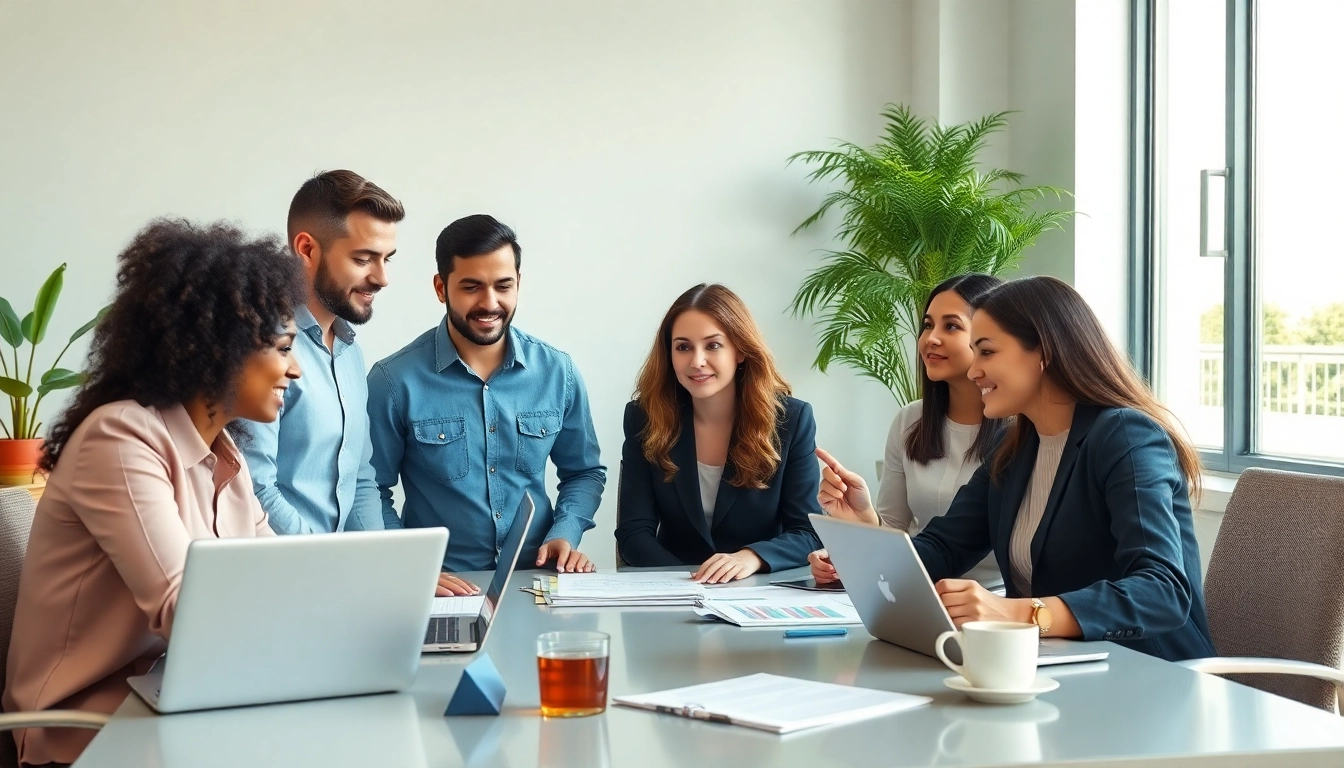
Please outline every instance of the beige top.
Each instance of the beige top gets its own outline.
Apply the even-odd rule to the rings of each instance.
[[[717,466],[705,464],[697,461],[700,491],[703,511],[706,521],[706,529],[711,531],[712,527],[717,495],[725,467],[721,465]]]
[[[162,410],[120,400],[97,409],[74,431],[49,479],[36,512],[20,583],[3,697],[5,711],[72,709],[112,713],[130,691],[126,677],[144,673],[165,648],[171,629],[189,542],[195,539],[274,535],[253,492],[250,476],[233,441],[224,433],[208,448],[182,405]],[[96,732],[76,729],[31,729],[15,732],[21,763],[73,762]]]
[[[1031,544],[1043,516],[1069,434],[1068,430],[1053,436],[1039,435],[1040,443],[1033,470],[1011,534],[1009,553],[1013,582],[1020,594],[1029,597],[1033,595],[1031,590],[1033,566],[1031,558]]]

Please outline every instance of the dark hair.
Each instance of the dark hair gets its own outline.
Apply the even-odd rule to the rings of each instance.
[[[648,419],[641,436],[644,458],[663,469],[664,481],[670,483],[680,469],[671,461],[670,452],[682,433],[681,406],[690,396],[678,381],[671,362],[673,325],[678,317],[690,310],[702,311],[717,323],[744,358],[735,376],[736,413],[727,457],[734,470],[728,484],[741,488],[764,489],[782,462],[778,424],[786,414],[784,398],[791,393],[759,329],[741,298],[723,285],[699,283],[679,296],[665,315],[637,382],[634,396]]]
[[[301,266],[276,236],[252,238],[233,225],[223,222],[201,225],[182,220],[157,219],[142,229],[118,257],[117,292],[106,316],[95,329],[87,364],[87,379],[47,434],[41,468],[51,471],[72,434],[95,409],[118,400],[132,399],[144,406],[164,408],[201,396],[211,402],[228,403],[237,377],[252,354],[272,344],[304,300],[307,290]]]
[[[944,381],[934,381],[929,378],[922,356],[917,355],[919,373],[922,380],[922,406],[921,417],[907,432],[905,446],[907,455],[915,462],[924,464],[945,457],[944,434],[951,397],[949,384]],[[935,287],[925,303],[921,317],[927,313],[934,298],[945,291],[953,291],[970,305],[987,291],[1004,283],[1001,279],[986,274],[969,273],[949,278]],[[964,457],[982,462],[988,458],[1001,439],[1005,420],[985,418],[975,438]]]
[[[446,278],[453,270],[454,257],[468,258],[492,253],[506,245],[511,246],[515,257],[515,269],[521,271],[521,249],[513,229],[487,214],[475,214],[458,219],[443,229],[436,242],[436,262],[439,275]]]
[[[1041,350],[1045,376],[1061,391],[1079,403],[1093,406],[1130,408],[1141,412],[1156,421],[1167,433],[1194,496],[1199,494],[1201,465],[1198,451],[1179,428],[1177,421],[1133,369],[1128,359],[1117,351],[1089,306],[1073,287],[1058,278],[1036,276],[1010,281],[971,302],[978,312],[984,312],[1027,350]],[[995,456],[992,476],[999,477],[1035,428],[1027,418],[1017,418]]]
[[[303,184],[292,199],[287,220],[288,237],[291,244],[298,233],[305,231],[321,242],[342,237],[346,231],[346,219],[351,212],[362,211],[382,221],[394,223],[401,221],[406,216],[402,204],[387,192],[358,174],[348,170],[332,170],[318,173]]]

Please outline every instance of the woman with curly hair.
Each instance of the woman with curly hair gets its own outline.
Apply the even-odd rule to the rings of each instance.
[[[815,421],[809,404],[793,398],[743,300],[724,286],[700,284],[683,293],[666,313],[636,386],[635,399],[626,406],[616,537],[621,558],[635,566],[698,565],[694,578],[704,583],[723,583],[756,573],[802,566],[819,543],[807,515],[821,513],[816,491],[821,479],[815,452]]]
[[[5,711],[69,709],[111,713],[129,693],[126,677],[145,673],[163,651],[170,634],[188,546],[193,539],[274,535],[254,494],[246,465],[226,429],[236,418],[267,422],[277,419],[286,385],[301,374],[288,353],[295,333],[292,317],[306,296],[301,269],[277,238],[252,239],[233,226],[158,219],[141,231],[120,255],[116,295],[108,314],[97,328],[89,355],[88,379],[47,435],[42,466],[51,473],[33,523],[17,601],[3,700]],[[92,736],[92,731],[30,729],[16,734],[20,762],[26,765],[73,763]]]

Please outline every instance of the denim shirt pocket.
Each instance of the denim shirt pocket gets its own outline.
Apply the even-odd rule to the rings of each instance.
[[[468,446],[465,438],[465,417],[446,417],[416,421],[411,424],[419,454],[427,469],[438,479],[445,482],[456,481],[466,476],[469,468]]]
[[[561,414],[557,411],[532,411],[517,414],[518,441],[517,470],[527,474],[537,474],[542,472],[562,425]]]

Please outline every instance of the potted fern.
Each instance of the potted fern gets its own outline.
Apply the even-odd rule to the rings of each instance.
[[[970,272],[999,274],[1017,265],[1023,250],[1047,230],[1061,228],[1073,211],[1037,208],[1034,203],[1046,197],[1061,199],[1067,192],[1048,186],[1022,187],[1023,175],[1000,169],[980,170],[977,159],[989,136],[1007,126],[1007,113],[994,114],[974,122],[949,126],[930,124],[901,105],[889,105],[883,113],[888,123],[880,141],[869,149],[845,142],[836,149],[796,153],[789,160],[817,166],[807,177],[812,181],[840,181],[841,187],[827,195],[818,210],[799,225],[794,233],[816,225],[834,207],[842,213],[838,234],[845,250],[824,252],[824,265],[812,271],[799,288],[790,307],[793,314],[818,316],[821,337],[814,366],[824,373],[832,363],[841,363],[886,386],[902,405],[920,397],[920,383],[910,343],[922,330],[922,307],[933,287],[949,277]]]
[[[62,288],[66,264],[61,264],[47,279],[39,289],[32,311],[20,319],[7,299],[0,297],[0,340],[9,347],[10,357],[0,346],[0,390],[9,402],[9,421],[0,420],[0,485],[28,485],[35,481],[38,460],[41,454],[41,425],[36,414],[43,398],[51,392],[76,386],[83,381],[83,373],[58,367],[61,359],[73,343],[94,328],[107,309],[74,332],[50,366],[44,371],[34,368],[37,346],[44,340]],[[23,346],[28,346],[26,362],[20,359]]]

